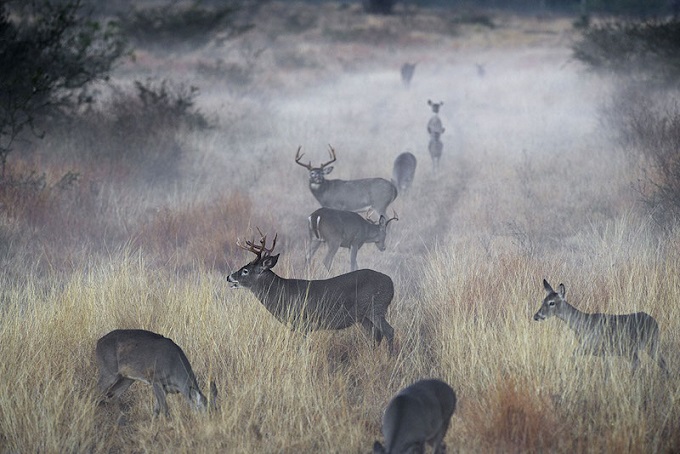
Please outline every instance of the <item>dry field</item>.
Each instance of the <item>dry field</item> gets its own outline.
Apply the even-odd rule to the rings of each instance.
[[[251,19],[257,27],[234,41],[214,40],[197,50],[136,50],[136,59],[119,67],[113,79],[122,85],[148,76],[171,77],[199,87],[198,107],[217,124],[208,131],[172,131],[186,152],[176,173],[160,180],[141,172],[136,180],[122,178],[129,166],[87,162],[75,150],[100,147],[84,134],[57,134],[38,142],[30,162],[14,161],[14,170],[38,164],[49,185],[67,168],[82,176],[69,195],[32,198],[3,199],[0,328],[0,452],[228,452],[233,453],[368,452],[380,433],[381,413],[394,392],[422,377],[441,377],[455,388],[460,402],[445,440],[450,452],[632,452],[678,452],[680,448],[680,253],[678,233],[659,233],[640,208],[634,184],[639,176],[601,120],[600,107],[610,94],[609,82],[586,73],[570,56],[569,45],[576,36],[569,18],[489,12],[496,28],[459,20],[460,12],[422,10],[389,18],[364,16],[358,8],[329,2],[317,7],[291,2],[270,2]],[[321,247],[311,267],[305,267],[306,217],[318,206],[307,186],[307,172],[293,162],[298,145],[313,164],[328,160],[328,143],[338,151],[332,178],[390,177],[394,157],[409,149],[419,160],[413,190],[393,203],[400,220],[391,224],[385,253],[368,244],[359,251],[358,265],[391,275],[397,291],[386,318],[395,329],[397,352],[374,347],[359,327],[304,336],[278,323],[248,291],[229,289],[225,275],[253,258],[235,246],[236,239],[278,232],[281,258],[275,270],[282,277],[326,278]],[[114,328],[144,328],[172,338],[185,350],[204,389],[214,379],[220,389],[218,413],[194,414],[182,397],[169,397],[171,418],[152,418],[153,395],[149,386],[136,383],[124,396],[124,418],[113,405],[97,406],[95,341]],[[644,311],[657,318],[662,331],[661,349],[672,371],[667,378],[646,355],[634,376],[626,359],[573,356],[577,340],[561,320],[532,321],[544,296],[543,278],[555,285],[564,282],[570,303],[589,312],[625,313]],[[443,101],[444,150],[438,174],[433,174],[427,148],[428,99]],[[409,90],[402,85],[398,69],[404,61],[419,62]],[[333,264],[332,275],[349,271],[349,251],[340,249]],[[229,77],[247,70],[248,80],[235,83]]]

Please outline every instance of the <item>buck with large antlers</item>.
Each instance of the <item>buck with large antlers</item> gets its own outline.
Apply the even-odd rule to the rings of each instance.
[[[295,158],[296,163],[309,170],[309,186],[312,193],[323,207],[349,211],[363,211],[371,208],[381,215],[385,215],[387,207],[397,196],[397,188],[389,181],[382,178],[372,178],[352,180],[328,180],[324,178],[334,169],[328,165],[336,161],[336,151],[329,145],[329,151],[331,160],[314,168],[309,161],[308,165],[301,162],[304,153],[300,153],[302,147],[298,148]]]
[[[376,247],[382,252],[386,249],[385,243],[387,227],[390,222],[398,219],[395,212],[393,217],[389,219],[381,215],[377,223],[363,217],[353,212],[328,208],[323,207],[313,212],[308,218],[309,230],[309,244],[306,259],[308,264],[322,242],[328,245],[328,251],[324,261],[326,268],[330,271],[334,256],[340,247],[350,248],[350,266],[352,271],[358,270],[357,257],[358,250],[366,243],[376,243]]]
[[[246,241],[245,245],[237,242],[240,247],[255,254],[255,259],[227,277],[232,288],[246,288],[252,291],[269,312],[281,322],[301,331],[311,331],[319,329],[339,330],[360,323],[367,332],[372,335],[378,345],[385,336],[391,352],[393,347],[393,329],[385,319],[385,315],[392,300],[394,292],[393,282],[389,276],[369,269],[363,269],[323,280],[314,280],[288,279],[280,277],[271,270],[277,263],[280,254],[272,255],[276,242],[276,236],[271,247],[266,248],[266,236],[262,235],[259,246],[252,241]]]

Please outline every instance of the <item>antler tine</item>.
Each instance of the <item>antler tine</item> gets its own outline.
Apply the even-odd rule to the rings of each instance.
[[[264,253],[265,257],[271,255],[276,245],[278,235],[277,232],[270,248],[266,248],[266,235],[262,233],[258,226],[257,230],[261,237],[260,241],[260,245],[259,247],[260,253]]]
[[[304,167],[308,169],[308,170],[312,170],[313,168],[311,164],[311,160],[308,164],[304,164],[300,162],[301,159],[304,154],[305,153],[300,154],[301,148],[301,146],[299,146],[298,150],[297,150],[295,158],[295,162],[299,165]]]
[[[393,217],[388,220],[387,219],[387,223],[394,220],[397,221],[399,220],[396,210],[393,209]]]
[[[323,168],[328,165],[336,161],[336,155],[335,151],[331,145],[329,143],[329,153],[331,157],[331,160],[323,164],[321,164],[321,168]]]

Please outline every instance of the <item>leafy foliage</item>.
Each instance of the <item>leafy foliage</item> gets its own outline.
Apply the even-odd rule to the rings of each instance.
[[[65,2],[47,2],[11,11],[7,4],[0,5],[0,165],[3,176],[7,158],[17,137],[28,127],[40,136],[36,126],[38,117],[58,108],[71,108],[88,101],[83,90],[91,83],[106,79],[113,65],[125,53],[125,45],[114,22],[99,23],[81,15],[81,0],[69,0]]]

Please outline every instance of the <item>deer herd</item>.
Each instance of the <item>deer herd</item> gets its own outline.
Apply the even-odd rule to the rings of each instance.
[[[350,272],[319,280],[282,278],[272,270],[278,262],[279,254],[274,255],[277,237],[267,246],[267,236],[260,233],[260,240],[236,241],[239,247],[255,255],[254,259],[226,277],[230,288],[247,288],[280,323],[302,332],[321,330],[338,330],[359,324],[378,346],[385,338],[391,355],[395,354],[394,330],[385,317],[395,293],[394,283],[388,275],[371,269],[358,269],[357,252],[366,243],[375,243],[379,251],[384,251],[388,225],[398,219],[396,212],[388,219],[387,208],[401,194],[406,193],[412,184],[417,158],[407,151],[395,159],[392,182],[379,177],[353,180],[326,179],[337,157],[334,149],[329,146],[330,160],[316,167],[302,161],[301,146],[296,153],[294,162],[308,170],[309,189],[321,206],[308,217],[309,236],[305,260],[308,265],[322,242],[329,249],[323,262],[329,273],[338,248],[348,248],[350,252]],[[181,393],[194,408],[202,411],[216,409],[217,386],[211,381],[209,397],[203,394],[187,357],[181,348],[170,339],[146,330],[116,329],[98,339],[95,351],[99,374],[98,387],[104,400],[118,397],[136,380],[151,385],[155,398],[154,414],[168,414],[167,393]],[[659,351],[659,326],[653,317],[643,312],[620,315],[581,312],[567,302],[563,283],[555,291],[545,279],[543,284],[547,294],[534,318],[537,322],[555,316],[565,322],[579,340],[578,352],[582,354],[624,356],[631,360],[633,373],[639,366],[639,351],[647,351],[664,373],[668,374],[667,364]],[[456,394],[446,382],[434,379],[422,379],[399,391],[388,404],[383,414],[382,429],[385,444],[375,441],[373,453],[423,452],[428,443],[436,454],[445,452],[444,438],[456,406]],[[427,127],[430,138],[429,150],[435,172],[443,148],[439,137],[445,131],[437,114],[442,103],[428,101],[433,113]],[[378,220],[374,221],[357,213],[369,209],[377,213]]]

